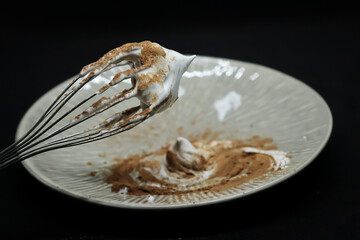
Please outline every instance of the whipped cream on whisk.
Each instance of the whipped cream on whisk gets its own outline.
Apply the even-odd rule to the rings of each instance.
[[[80,120],[89,116],[100,112],[121,102],[129,99],[135,97],[140,100],[140,106],[126,110],[122,113],[118,113],[96,126],[97,129],[106,127],[105,131],[118,129],[125,126],[132,126],[141,122],[157,113],[161,112],[170,107],[178,98],[179,87],[181,77],[196,56],[185,56],[175,51],[163,47],[156,43],[145,41],[139,43],[129,43],[121,46],[110,51],[97,61],[86,66],[80,72],[77,84],[72,88],[75,90],[103,73],[115,68],[123,66],[128,67],[120,69],[109,81],[109,82],[96,91],[94,95],[100,95],[111,87],[127,79],[131,79],[132,87],[116,94],[110,97],[103,97],[75,117],[74,121]],[[135,114],[141,108],[142,112]]]
[[[172,105],[178,98],[180,79],[188,67],[195,57],[195,55],[191,56],[185,56],[175,51],[161,47],[165,53],[164,57],[159,58],[151,67],[134,76],[138,81],[138,86],[139,92],[137,97],[146,107],[152,104],[161,104],[161,106],[157,112],[160,112],[172,106]]]
[[[137,43],[131,43],[123,45],[108,52],[97,61],[82,68],[80,72],[59,94],[49,105],[34,124],[22,138],[4,150],[0,163],[0,169],[46,151],[93,142],[106,138],[131,129],[157,113],[169,108],[178,98],[179,85],[181,77],[196,56],[188,57],[174,51],[164,48],[158,44],[147,41]],[[99,76],[112,69],[118,71],[106,84],[96,91],[90,92],[86,85]],[[131,98],[136,98],[140,100],[140,105],[113,113],[110,117],[100,114],[112,107]],[[100,95],[113,86],[126,79],[131,79],[132,87],[116,93],[111,96]],[[67,130],[97,115],[96,122],[90,129],[88,124],[84,124],[74,132]],[[84,105],[97,98],[96,102],[87,107]],[[83,87],[87,91],[82,94],[77,94]],[[14,149],[21,145],[22,149],[15,153]],[[60,122],[65,118],[65,123]]]
[[[84,67],[80,73],[85,79],[91,76],[105,72],[113,67],[112,65],[120,66],[127,65],[131,66],[132,68],[119,72],[113,76],[109,83],[103,86],[98,90],[97,94],[101,94],[109,88],[127,79],[131,78],[134,90],[134,96],[138,98],[142,104],[142,108],[148,107],[154,104],[162,104],[158,112],[170,107],[175,102],[178,97],[179,86],[181,77],[195,57],[195,55],[191,56],[185,56],[175,51],[163,47],[156,43],[146,41],[138,43],[129,43],[110,51],[97,61]],[[106,104],[108,101],[104,101]]]

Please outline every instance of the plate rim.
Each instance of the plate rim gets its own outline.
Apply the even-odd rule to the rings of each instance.
[[[296,78],[283,72],[273,68],[259,64],[251,62],[228,58],[203,55],[197,55],[197,58],[203,59],[233,61],[231,62],[243,63],[257,67],[266,68],[264,69],[272,71],[285,76],[287,80],[292,80],[304,86],[309,91],[313,92],[315,95],[325,107],[327,114],[328,124],[328,128],[324,139],[314,153],[305,161],[292,172],[287,174],[284,176],[275,180],[268,182],[261,186],[247,191],[243,194],[235,194],[228,196],[222,196],[222,198],[207,199],[206,201],[191,203],[182,203],[160,204],[133,204],[117,202],[108,202],[83,196],[66,190],[53,184],[49,181],[47,181],[33,170],[26,160],[21,162],[24,167],[34,178],[38,180],[46,186],[56,191],[64,194],[70,197],[87,202],[104,206],[127,209],[142,209],[146,210],[165,209],[178,209],[196,207],[215,204],[225,202],[236,199],[242,198],[272,187],[296,175],[310,164],[321,152],[323,150],[330,139],[333,127],[333,118],[331,110],[329,106],[322,96],[315,90],[307,84]],[[70,80],[74,77],[70,77],[51,88],[38,98],[26,111],[19,122],[16,132],[16,140],[19,139],[20,128],[26,116],[34,105],[39,101],[47,94],[65,82]]]

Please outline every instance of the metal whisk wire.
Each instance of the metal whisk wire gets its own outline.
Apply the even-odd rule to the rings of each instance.
[[[86,117],[70,123],[68,123],[52,132],[44,138],[38,139],[42,136],[68,115],[85,103],[97,95],[98,94],[93,94],[82,101],[65,113],[49,124],[50,122],[70,99],[75,95],[80,88],[75,89],[68,94],[65,94],[80,77],[79,74],[61,93],[47,109],[44,113],[28,132],[17,141],[5,149],[0,154],[0,170],[15,163],[44,152],[60,148],[74,146],[99,140],[130,129],[140,123],[142,121],[135,121],[125,124],[120,129],[115,129],[101,133],[100,128],[96,129],[91,129],[80,132],[40,145],[38,145],[70,128],[75,126],[84,121],[96,115],[96,112]],[[141,106],[138,106],[131,109],[129,116],[139,110]],[[112,105],[102,109],[102,112],[113,106]]]
[[[166,49],[155,43],[145,41],[140,43],[126,44],[107,53],[97,61],[86,66],[78,74],[53,101],[43,114],[25,135],[4,150],[0,152],[0,170],[10,165],[41,153],[56,149],[75,146],[100,140],[128,130],[134,127],[155,114],[171,106],[178,99],[177,90],[179,86],[180,78],[195,57],[195,56],[186,57],[174,51]],[[91,128],[50,140],[69,129],[103,112],[116,105],[133,97],[140,99],[140,105],[118,112]],[[69,101],[88,83],[100,75],[116,67],[125,67],[114,70],[119,70],[108,83],[103,86],[94,93],[77,103],[63,114],[59,113]],[[131,79],[132,87],[119,92],[110,97],[102,97],[68,122],[56,129],[57,124],[96,96],[100,96],[109,89],[126,79]]]

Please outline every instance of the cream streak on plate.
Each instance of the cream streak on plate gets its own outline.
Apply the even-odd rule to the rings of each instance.
[[[225,118],[228,112],[233,109],[233,110],[237,110],[241,105],[242,101],[242,96],[236,92],[234,91],[232,91],[230,92],[222,98],[214,102],[214,106],[217,112],[219,121],[222,122]]]

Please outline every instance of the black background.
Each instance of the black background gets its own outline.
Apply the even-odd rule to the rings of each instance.
[[[0,59],[1,63],[0,96],[1,107],[0,148],[4,148],[13,141],[17,125],[25,112],[37,98],[54,86],[78,72],[82,66],[97,59],[109,50],[128,42],[150,40],[183,53],[231,58],[265,65],[289,74],[305,82],[321,94],[330,106],[334,120],[333,133],[326,147],[311,165],[289,180],[269,189],[245,198],[210,206],[183,210],[149,211],[125,210],[99,206],[67,197],[48,188],[37,181],[19,164],[0,172],[0,239],[141,239],[145,238],[164,239],[360,239],[360,182],[359,133],[360,37],[359,10],[353,1],[303,1],[299,2],[263,1],[222,1],[200,2],[190,1],[164,2],[160,5],[154,2],[91,2],[54,1],[42,4],[33,2],[4,4],[1,10],[1,44]]]

